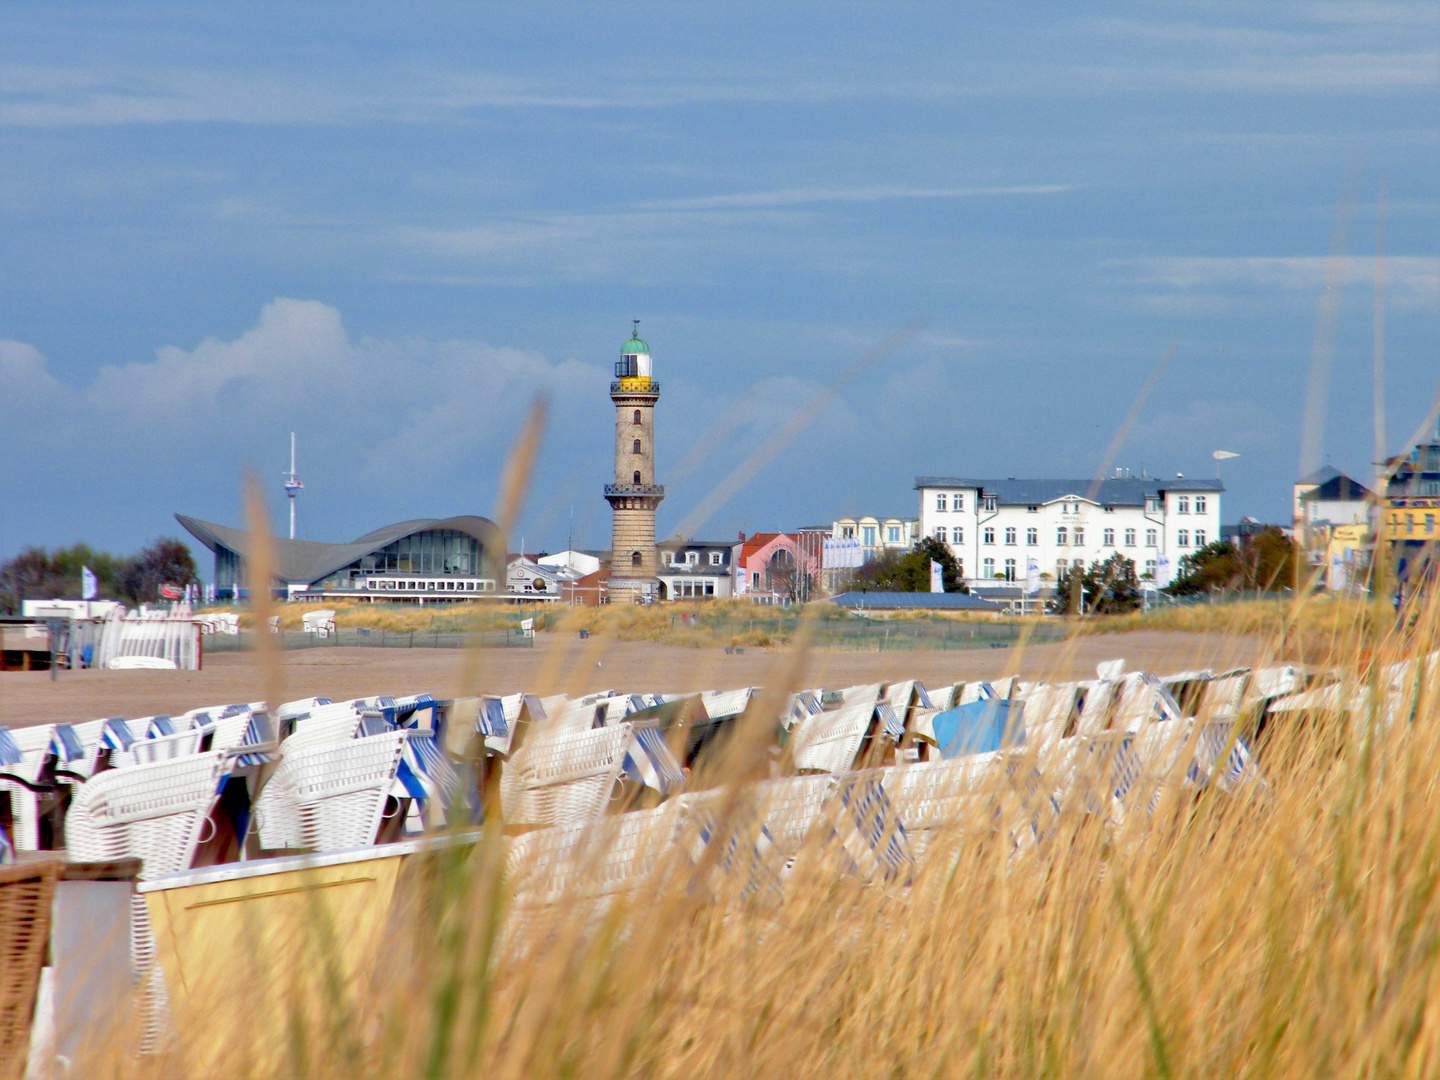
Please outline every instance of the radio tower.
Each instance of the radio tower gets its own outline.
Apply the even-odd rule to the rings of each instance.
[[[296,497],[304,485],[299,479],[296,470],[296,440],[295,433],[291,432],[291,443],[290,468],[286,476],[284,487],[289,503],[289,539],[295,539],[296,523]]]

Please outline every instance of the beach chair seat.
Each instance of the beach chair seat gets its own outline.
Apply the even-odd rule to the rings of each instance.
[[[53,779],[47,775],[49,763],[53,761],[52,743],[56,724],[43,724],[18,728],[0,729],[0,790],[10,795],[14,847],[21,852],[41,850],[41,832],[42,800],[53,784]]]
[[[501,778],[501,805],[506,821],[513,824],[554,825],[580,824],[602,816],[624,768],[626,752],[634,736],[629,724],[554,734],[534,732],[507,763]]]
[[[253,824],[263,848],[274,850],[300,848],[322,852],[372,845],[379,831],[387,800],[394,791],[406,744],[415,734],[407,731],[391,731],[380,734],[311,746],[291,747],[292,738],[281,745],[284,757],[256,800]]]
[[[206,733],[204,728],[192,728],[152,738],[136,739],[127,750],[115,752],[110,760],[115,769],[126,769],[157,762],[198,755]]]

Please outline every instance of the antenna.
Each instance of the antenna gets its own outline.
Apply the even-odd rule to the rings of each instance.
[[[290,433],[290,468],[286,476],[284,487],[289,503],[289,536],[291,540],[295,539],[296,519],[296,497],[303,486],[296,471],[296,439],[295,432]]]

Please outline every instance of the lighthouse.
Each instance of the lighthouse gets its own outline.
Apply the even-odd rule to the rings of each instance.
[[[623,344],[609,393],[616,409],[614,484],[605,485],[605,496],[613,511],[611,576],[608,590],[611,603],[637,603],[654,596],[657,588],[656,510],[664,495],[664,488],[656,483],[654,451],[654,410],[659,397],[659,384],[654,380],[649,346],[638,337],[638,318],[630,339]]]

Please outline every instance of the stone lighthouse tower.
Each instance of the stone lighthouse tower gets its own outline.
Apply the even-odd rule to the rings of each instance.
[[[621,358],[615,367],[616,380],[611,383],[610,395],[616,407],[615,483],[605,485],[605,496],[613,509],[612,558],[609,594],[611,603],[635,603],[655,594],[657,587],[656,510],[664,495],[664,488],[655,482],[654,410],[659,396],[659,383],[654,381],[649,347],[638,336],[638,319],[633,333],[623,346]]]

